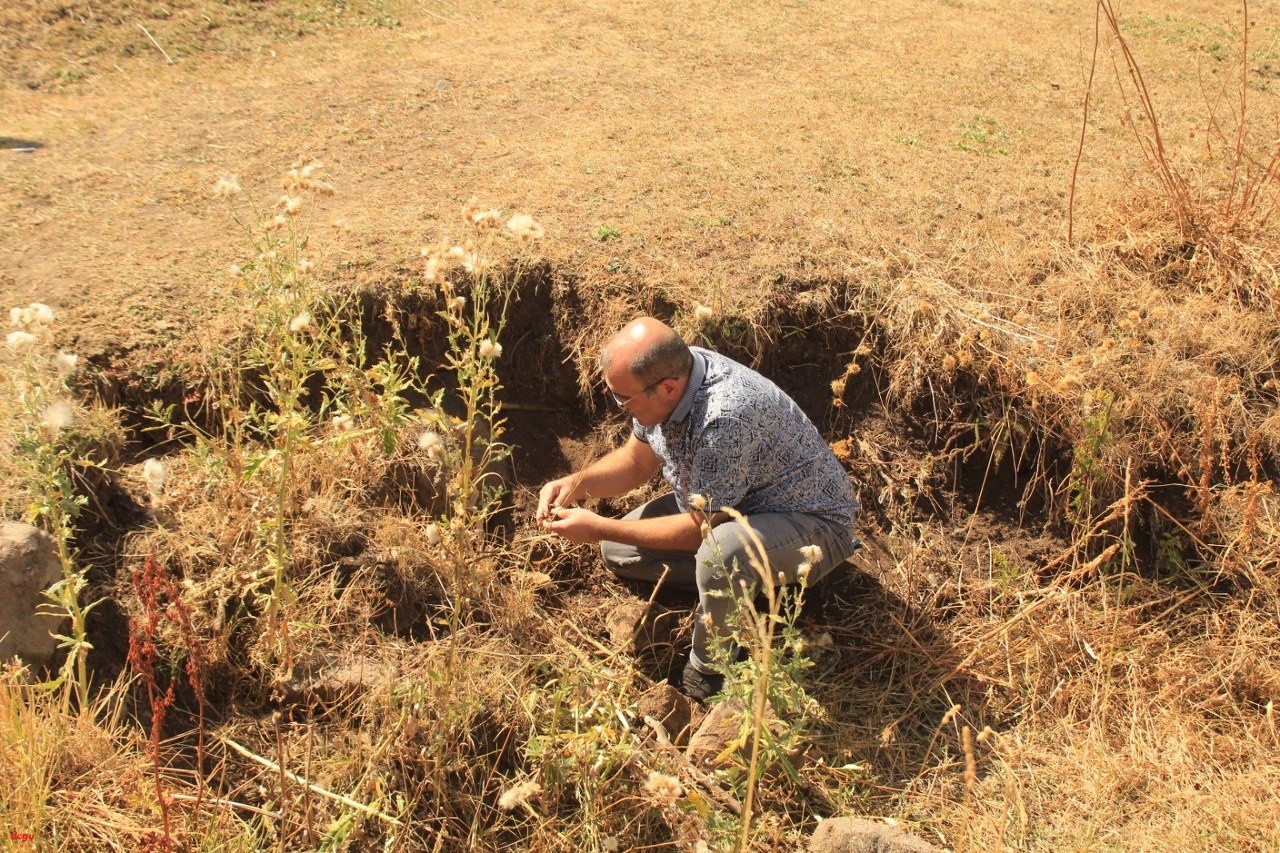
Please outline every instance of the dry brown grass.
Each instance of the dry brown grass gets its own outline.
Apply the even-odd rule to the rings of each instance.
[[[45,149],[0,160],[0,283],[12,304],[43,298],[67,317],[61,341],[95,360],[102,386],[137,408],[157,388],[217,396],[200,341],[231,342],[243,318],[209,315],[239,244],[205,191],[226,172],[260,185],[292,151],[321,158],[344,191],[317,215],[336,287],[371,294],[372,313],[430,352],[442,331],[415,252],[423,241],[463,235],[455,211],[464,199],[535,212],[551,236],[527,298],[550,308],[514,359],[509,389],[546,387],[555,368],[521,354],[570,359],[586,399],[600,336],[640,310],[667,315],[689,336],[761,365],[826,420],[888,545],[808,618],[834,642],[816,655],[817,740],[797,782],[766,781],[756,846],[798,845],[815,817],[844,812],[896,817],[953,849],[1272,849],[1279,842],[1278,619],[1280,425],[1275,222],[1232,218],[1239,13],[1208,4],[1125,6],[1119,27],[1141,68],[1169,161],[1188,191],[1173,198],[1151,170],[1104,40],[1076,184],[1073,244],[1066,243],[1068,194],[1092,39],[1093,15],[1058,4],[649,4],[631,7],[464,3],[312,8],[286,2],[222,6],[185,1],[158,12],[119,2],[55,8],[30,2],[6,8],[1,68],[41,89],[0,89],[9,135],[47,142]],[[121,573],[150,552],[190,584],[223,717],[211,724],[211,799],[199,816],[182,810],[178,835],[245,838],[246,848],[313,847],[327,830],[353,849],[384,842],[445,849],[584,849],[612,836],[657,844],[694,838],[706,828],[647,799],[640,782],[662,755],[613,725],[648,679],[627,656],[605,647],[591,558],[521,538],[482,554],[481,587],[461,631],[442,630],[453,603],[446,560],[422,526],[434,474],[407,433],[392,454],[365,435],[303,460],[288,499],[290,538],[298,570],[295,640],[306,652],[291,684],[266,637],[244,630],[266,577],[257,527],[272,496],[212,447],[171,457],[168,493],[121,550]],[[137,737],[104,725],[75,751],[98,762],[71,768],[53,746],[36,763],[59,772],[28,819],[64,850],[135,841],[156,822]],[[1251,9],[1247,146],[1265,167],[1280,35],[1272,9]],[[4,730],[70,724],[6,681]],[[377,671],[349,696],[314,686],[353,660]],[[503,812],[497,796],[532,777],[545,787],[527,806]],[[375,813],[352,808],[226,746],[227,740]],[[188,769],[165,776],[180,796],[192,788]],[[146,505],[136,476],[115,481]],[[412,834],[384,818],[416,816]]]

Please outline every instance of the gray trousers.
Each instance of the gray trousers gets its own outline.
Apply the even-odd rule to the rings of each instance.
[[[656,583],[666,570],[665,586],[698,591],[699,603],[693,630],[691,662],[699,669],[711,669],[710,643],[714,640],[730,640],[727,619],[735,607],[744,579],[752,596],[759,588],[759,577],[751,562],[757,551],[750,533],[738,521],[730,520],[715,527],[696,552],[647,549],[610,541],[601,542],[602,556],[607,567],[620,577]],[[808,513],[761,513],[747,518],[751,528],[763,545],[769,568],[776,579],[780,572],[785,583],[796,583],[798,568],[804,560],[800,546],[817,545],[822,549],[823,559],[812,565],[807,581],[812,584],[850,557],[855,549],[852,529]],[[680,513],[674,494],[668,493],[636,508],[625,517],[628,521]]]

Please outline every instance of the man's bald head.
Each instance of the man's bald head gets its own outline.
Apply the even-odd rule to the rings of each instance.
[[[674,329],[654,317],[641,317],[630,322],[611,338],[603,349],[600,361],[602,373],[607,377],[615,370],[624,369],[644,386],[667,378],[684,378],[689,375],[692,365],[692,354],[687,345]]]

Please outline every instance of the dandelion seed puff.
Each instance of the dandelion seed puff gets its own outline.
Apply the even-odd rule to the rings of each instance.
[[[77,369],[78,359],[77,355],[60,352],[54,357],[54,363],[57,370],[62,377],[67,378],[73,375]]]
[[[438,524],[430,523],[424,529],[424,537],[429,545],[435,546],[440,544],[442,538]]]
[[[217,197],[229,198],[240,193],[241,189],[237,176],[220,178],[214,186],[212,190],[212,194]]]
[[[24,310],[20,307],[12,307],[10,310],[10,320],[11,326],[17,327],[25,325],[24,318]]]
[[[675,777],[655,771],[651,771],[644,785],[645,790],[659,800],[673,801],[683,796],[683,789],[679,780]]]
[[[806,581],[811,573],[812,569],[812,564],[806,561],[801,563],[797,568],[797,576],[800,581]]]
[[[286,194],[280,199],[280,205],[283,209],[283,213],[288,216],[294,216],[301,210],[302,204],[302,199],[298,196]]]
[[[454,261],[461,261],[465,259],[468,253],[466,249],[461,245],[455,245],[450,247],[446,253],[446,257]]]
[[[689,496],[689,503],[691,507],[699,511],[705,511],[708,506],[708,502],[707,497],[699,493],[696,493]]]
[[[325,195],[334,195],[336,191],[334,185],[326,181],[314,180],[308,184],[311,188]]]
[[[708,306],[699,303],[694,310],[694,316],[697,322],[701,324],[705,324],[709,323],[713,320],[715,315],[713,309]]]
[[[55,315],[50,307],[42,303],[31,303],[28,308],[31,323],[38,326],[52,325],[55,321]]]
[[[74,413],[69,401],[58,401],[49,406],[42,415],[42,422],[46,428],[56,433],[68,428],[74,422]]]
[[[800,552],[806,561],[812,564],[820,563],[823,559],[824,553],[821,547],[814,544],[799,547]]]
[[[487,359],[495,359],[501,356],[502,350],[501,344],[488,339],[480,343],[478,351],[481,357]]]
[[[499,808],[505,811],[510,811],[518,805],[526,804],[529,799],[542,791],[541,784],[531,779],[517,784],[503,793],[500,797],[498,802]]]
[[[461,264],[465,272],[469,273],[474,273],[476,270],[479,262],[478,257],[475,253],[468,253],[463,259]]]
[[[354,428],[355,424],[354,420],[350,414],[344,414],[333,415],[332,422],[334,428],[341,432],[348,431]]]
[[[314,173],[316,171],[323,168],[323,163],[314,160],[313,162],[308,164],[301,169],[301,176],[304,178],[310,178]]]
[[[452,312],[458,312],[462,311],[465,305],[466,301],[465,297],[461,296],[456,296],[447,300],[446,307]]]
[[[545,233],[543,227],[527,214],[516,214],[509,219],[506,228],[514,235],[524,240],[539,239],[543,237]]]
[[[303,331],[312,325],[312,315],[308,312],[302,312],[292,318],[289,324],[289,331],[296,333]]]
[[[144,461],[142,475],[153,504],[163,494],[167,476],[164,464],[160,459],[151,458]]]
[[[276,214],[265,226],[265,231],[273,231],[278,230],[287,224],[287,217],[283,214]]]
[[[11,332],[6,336],[6,344],[8,348],[16,352],[20,352],[26,350],[35,342],[35,336],[28,332],[19,330]]]

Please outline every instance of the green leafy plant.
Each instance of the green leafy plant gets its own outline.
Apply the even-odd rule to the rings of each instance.
[[[70,625],[66,632],[55,634],[66,654],[60,675],[48,685],[52,689],[65,686],[64,709],[73,688],[81,709],[89,709],[89,677],[86,660],[92,647],[87,634],[87,617],[99,601],[83,601],[88,585],[86,566],[81,565],[74,542],[78,519],[88,500],[76,487],[76,479],[94,468],[104,468],[107,460],[93,458],[101,449],[93,430],[103,426],[104,412],[80,407],[74,400],[70,382],[78,368],[78,357],[61,351],[51,356],[54,313],[44,304],[34,303],[24,308],[12,308],[9,317],[16,329],[7,335],[6,347],[12,357],[4,379],[6,398],[16,404],[14,459],[19,464],[27,505],[25,513],[28,523],[39,524],[54,540],[63,576],[44,593],[47,600],[40,612]]]

